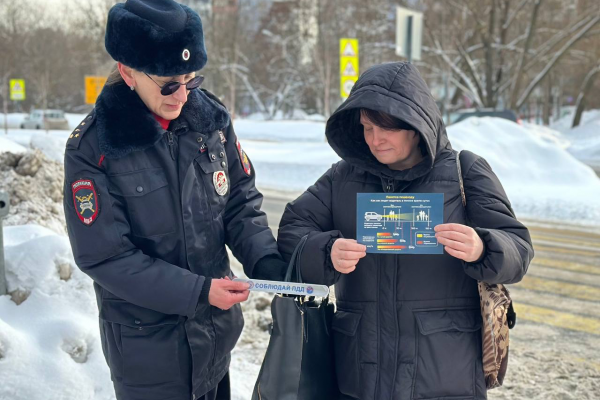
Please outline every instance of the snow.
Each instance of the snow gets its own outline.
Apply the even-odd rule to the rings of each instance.
[[[448,133],[453,147],[458,150],[468,149],[485,158],[498,176],[506,191],[518,216],[537,219],[559,221],[589,225],[600,225],[600,180],[593,170],[579,161],[563,148],[524,127],[507,120],[487,117],[466,120],[448,127]]]
[[[571,129],[564,134],[572,143],[569,149],[570,153],[583,162],[600,170],[600,110],[594,110],[598,112],[592,118],[588,118],[585,123],[575,128]]]
[[[243,132],[243,138],[253,140],[295,142],[325,142],[325,123],[316,121],[295,121],[291,120],[265,121],[242,119],[233,120],[236,133]]]
[[[27,150],[25,147],[15,142],[4,136],[0,136],[0,153],[9,152],[10,152],[18,154],[26,152]]]
[[[9,292],[25,293],[26,300],[19,305],[15,304],[8,295],[0,298],[0,398],[14,400],[38,398],[57,400],[61,399],[104,400],[114,399],[110,375],[101,351],[95,297],[90,279],[78,270],[73,260],[68,238],[36,225],[4,227],[7,281]],[[62,270],[63,280],[58,274]]]
[[[10,113],[8,114],[0,113],[0,128],[4,130],[5,116],[7,116],[7,124],[9,129],[12,128],[18,128],[21,126],[20,125],[28,114],[24,113]]]
[[[29,114],[25,113],[9,113],[7,115],[8,129],[18,129],[23,121]],[[73,129],[85,118],[87,114],[71,113],[65,113],[65,117],[69,123],[70,129]],[[4,129],[4,121],[5,115],[4,113],[0,113],[0,129]]]

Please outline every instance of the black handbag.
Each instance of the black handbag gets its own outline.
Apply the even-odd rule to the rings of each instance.
[[[329,295],[319,302],[313,297],[298,295],[275,295],[271,305],[271,311],[273,319],[269,344],[253,391],[252,400],[337,400],[339,395],[333,357],[333,347],[331,331],[331,324],[335,306],[329,302]],[[304,236],[294,251],[284,281],[302,283],[299,261],[307,236]],[[291,280],[295,268],[295,281]]]

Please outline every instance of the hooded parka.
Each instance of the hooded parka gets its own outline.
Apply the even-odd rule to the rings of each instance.
[[[229,247],[251,277],[256,262],[266,256],[278,254],[277,245],[269,228],[265,214],[260,210],[262,195],[257,191],[252,166],[238,143],[226,110],[209,92],[202,90],[191,91],[179,117],[171,122],[167,132],[162,128],[135,92],[123,84],[105,86],[94,109],[74,131],[67,143],[65,158],[64,204],[68,230],[75,260],[79,268],[93,279],[98,303],[103,352],[111,371],[111,378],[129,391],[120,398],[154,400],[172,398],[172,389],[180,379],[190,378],[191,398],[198,398],[216,386],[228,371],[230,354],[242,330],[243,318],[239,303],[225,311],[209,305],[206,278],[232,277],[225,245]]]
[[[493,283],[516,283],[523,277],[533,256],[529,231],[516,219],[502,186],[486,161],[479,157],[464,170],[467,210],[462,206],[456,161],[456,152],[451,148],[440,113],[428,88],[413,65],[406,63],[390,63],[372,67],[359,78],[349,97],[328,120],[326,134],[330,144],[342,159],[296,200],[288,204],[280,224],[278,242],[281,253],[288,258],[302,236],[309,235],[300,262],[304,282],[335,285],[337,311],[333,320],[336,368],[342,399],[381,400],[438,399],[487,399],[482,365],[480,309],[477,280]],[[449,255],[369,254],[358,262],[356,269],[348,274],[340,274],[333,267],[330,257],[331,248],[336,238],[356,238],[356,193],[444,193],[444,222],[472,225],[484,243],[485,252],[477,262],[468,263]],[[423,161],[406,171],[392,170],[375,159],[365,141],[358,111],[361,107],[387,113],[408,123],[418,131],[425,153]]]

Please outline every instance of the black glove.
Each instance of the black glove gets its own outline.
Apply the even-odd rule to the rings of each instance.
[[[283,281],[286,273],[288,264],[284,261],[283,261],[279,255],[269,255],[260,259],[256,264],[253,270],[252,277],[254,279],[266,280],[279,281]]]

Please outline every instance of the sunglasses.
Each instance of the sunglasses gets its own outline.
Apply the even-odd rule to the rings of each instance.
[[[186,83],[182,83],[174,81],[173,82],[169,82],[161,86],[153,79],[146,73],[144,73],[147,77],[153,81],[160,89],[161,94],[164,96],[168,96],[174,93],[179,89],[181,85],[185,85],[187,90],[193,90],[198,88],[202,84],[204,80],[204,76],[200,75],[195,77],[191,79]]]

